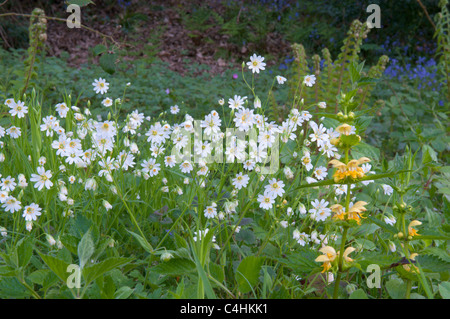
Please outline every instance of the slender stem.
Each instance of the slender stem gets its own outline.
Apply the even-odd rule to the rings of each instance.
[[[333,299],[337,299],[338,295],[339,286],[341,278],[342,273],[343,257],[348,229],[348,227],[344,227],[344,230],[341,241],[341,245],[339,253],[338,267],[338,271],[334,288],[333,297]]]

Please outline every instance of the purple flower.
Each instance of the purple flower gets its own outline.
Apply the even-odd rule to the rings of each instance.
[[[233,79],[237,79],[238,78],[238,74],[234,73],[236,74],[233,74]]]
[[[170,90],[168,88],[165,90],[166,94],[169,94],[170,92]]]

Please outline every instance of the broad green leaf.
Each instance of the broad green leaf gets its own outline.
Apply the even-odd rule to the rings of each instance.
[[[389,280],[386,284],[386,288],[390,297],[393,299],[404,299],[406,296],[406,283],[405,283],[400,279],[397,278]]]
[[[5,277],[0,279],[0,297],[5,299],[22,298],[27,298],[30,296],[30,292],[23,286],[17,278],[13,277]]]
[[[179,275],[183,275],[189,273],[194,272],[196,267],[194,261],[184,258],[173,258],[166,262],[161,263],[151,269],[150,271],[163,275],[170,275],[174,276]]]
[[[107,47],[101,44],[96,45],[93,49],[92,48],[94,55],[98,55],[106,52],[107,51]]]
[[[65,262],[64,261],[49,255],[44,255],[40,253],[39,254],[42,259],[49,268],[64,282],[67,282],[67,278],[70,274],[67,271],[69,264]]]
[[[443,282],[439,284],[439,291],[443,299],[450,299],[450,282]]]
[[[349,299],[368,299],[368,297],[362,288],[356,290],[350,295]]]
[[[258,280],[259,274],[264,261],[264,257],[248,256],[241,261],[236,271],[236,275],[235,276],[238,284],[239,290],[243,293],[247,293],[251,291],[253,286],[255,286]]]
[[[134,290],[127,286],[123,286],[114,293],[114,299],[126,299],[132,294]]]
[[[103,70],[108,73],[111,74],[115,73],[115,67],[116,69],[115,62],[117,57],[116,54],[106,53],[102,55],[99,60],[99,63]]]
[[[18,266],[21,267],[25,267],[29,262],[32,256],[33,252],[33,248],[32,239],[28,239],[22,238],[18,243],[17,248]]]
[[[87,266],[83,269],[82,273],[86,283],[86,285],[95,280],[95,279],[111,270],[124,265],[131,262],[132,258],[118,257],[111,257],[99,263]]]
[[[80,265],[79,265],[82,270],[94,252],[95,250],[94,244],[90,231],[89,231],[84,234],[84,235],[78,245],[78,249],[77,249],[79,260]]]

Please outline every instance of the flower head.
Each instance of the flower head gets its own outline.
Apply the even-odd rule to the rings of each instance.
[[[262,62],[264,61],[264,57],[258,56],[256,54],[252,54],[254,55],[250,57],[250,62],[247,62],[247,65],[252,72],[255,73],[255,72],[259,74],[260,70],[265,70],[266,63]]]

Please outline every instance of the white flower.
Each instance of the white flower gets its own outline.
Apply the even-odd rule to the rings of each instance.
[[[303,82],[306,86],[311,87],[315,84],[316,79],[315,75],[308,75],[304,77],[304,81]]]
[[[282,196],[284,193],[285,192],[283,188],[285,186],[283,181],[279,180],[278,182],[274,177],[272,180],[269,180],[269,185],[266,185],[265,188],[265,195],[267,195],[273,198],[275,198],[278,196],[282,197]]]
[[[306,209],[304,204],[300,203],[298,208],[300,213],[301,214],[303,215],[307,213]]]
[[[59,103],[55,105],[56,110],[61,118],[65,118],[66,117],[69,110],[69,109],[65,103],[63,102],[64,103]]]
[[[319,108],[325,109],[327,107],[326,102],[319,102],[318,105]]]
[[[228,102],[229,103],[229,107],[233,110],[239,109],[243,107],[244,102],[247,97],[245,95],[242,99],[241,96],[240,96],[235,95],[233,100],[231,97]]]
[[[260,204],[260,206],[259,207],[266,210],[271,209],[274,202],[275,202],[274,198],[265,194],[263,195],[259,194],[257,199]]]
[[[15,182],[15,178],[13,178],[10,176],[9,176],[5,178],[2,178],[0,184],[2,192],[3,191],[12,192],[15,188],[17,184]]]
[[[331,210],[327,207],[329,203],[323,199],[322,198],[320,202],[318,201],[320,200],[316,199],[310,204],[315,208],[310,209],[309,212],[311,215],[311,219],[318,221],[323,221],[328,217],[331,215]]]
[[[0,232],[1,236],[6,237],[7,235],[7,229],[3,227],[0,227]]]
[[[396,218],[394,216],[390,215],[386,216],[384,218],[385,223],[391,225],[391,226],[395,225],[396,222]]]
[[[254,102],[254,106],[255,110],[257,108],[261,108],[261,100],[257,97],[256,97]]]
[[[262,62],[264,61],[264,57],[258,56],[256,54],[252,54],[254,55],[250,57],[250,62],[247,62],[247,65],[249,68],[254,73],[259,73],[260,70],[265,70],[266,63]]]
[[[108,107],[112,105],[113,103],[112,99],[108,97],[106,98],[102,101],[103,106]]]
[[[103,204],[107,211],[108,211],[113,208],[112,207],[112,206],[108,201],[104,200],[103,203]]]
[[[25,103],[21,101],[17,101],[19,102],[15,103],[11,106],[10,106],[11,108],[9,112],[11,115],[12,116],[16,116],[16,114],[18,118],[23,118],[28,112],[28,107],[23,104]]]
[[[170,168],[174,167],[176,163],[175,160],[175,155],[169,155],[171,156],[166,156],[164,160],[164,162],[166,166],[166,167],[170,167]]]
[[[246,187],[248,185],[249,179],[248,175],[243,175],[243,174],[241,171],[238,175],[237,173],[235,180],[234,178],[232,184],[236,189],[240,190],[242,187]]]
[[[37,217],[41,215],[41,211],[42,209],[37,204],[33,203],[29,205],[24,207],[24,209],[22,217],[24,217],[26,221],[38,220],[37,219]]]
[[[46,234],[46,238],[48,243],[49,243],[50,246],[54,246],[56,244],[56,240],[49,234]]]
[[[326,176],[327,178],[327,171],[326,167],[321,166],[317,168],[316,168],[314,172],[315,177],[316,175],[317,180],[323,180]]]
[[[382,187],[384,191],[384,194],[390,196],[393,192],[393,188],[391,186],[384,184],[383,183]]]
[[[309,235],[304,232],[300,233],[296,228],[293,233],[293,238],[302,246],[306,246],[304,245],[310,241],[309,236]]]
[[[204,214],[206,218],[213,218],[217,216],[217,211],[216,207],[212,205],[213,206],[207,206],[204,211]]]
[[[6,133],[12,138],[17,139],[20,135],[21,137],[21,130],[20,128],[15,126],[12,126],[6,130]]]
[[[171,114],[175,114],[179,113],[180,109],[179,109],[178,105],[175,105],[170,107],[170,112]]]
[[[222,98],[218,100],[218,103],[222,106],[223,106],[225,102],[223,98]]]
[[[276,75],[276,77],[278,84],[282,85],[283,84],[284,84],[287,79],[284,77],[278,75],[277,77]]]
[[[107,92],[109,88],[109,83],[107,83],[105,79],[100,78],[95,80],[94,81],[92,84],[94,86],[94,90],[98,95],[98,93],[103,94],[107,93]]]
[[[6,200],[2,206],[5,210],[6,212],[10,211],[9,212],[13,213],[20,210],[22,206],[21,207],[21,202],[19,201],[15,198],[11,196],[9,196]]]
[[[184,161],[184,162],[180,164],[180,169],[182,173],[190,173],[193,169],[193,168],[192,164],[188,161]]]
[[[31,174],[31,176],[30,181],[35,182],[36,182],[34,186],[36,189],[37,187],[40,192],[45,186],[48,190],[49,189],[53,186],[53,184],[50,179],[52,176],[52,174],[50,170],[45,171],[44,167],[38,167],[37,170],[38,174]]]

